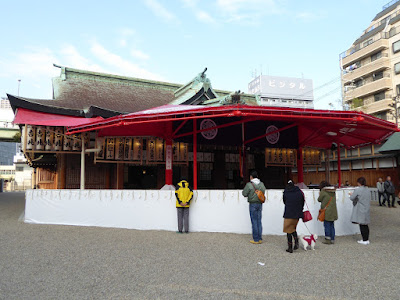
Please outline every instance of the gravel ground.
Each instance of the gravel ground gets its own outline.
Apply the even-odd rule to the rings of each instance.
[[[356,244],[360,236],[338,237],[335,245],[324,245],[318,241],[315,252],[299,250],[292,254],[285,253],[286,236],[265,236],[263,245],[253,245],[249,243],[250,235],[211,233],[193,233],[180,235],[173,232],[157,231],[147,231],[51,225],[35,225],[25,224],[18,220],[24,209],[24,193],[0,193],[0,299],[399,299],[400,259],[399,255],[400,243],[400,209],[378,207],[374,202],[371,211],[371,244],[367,246]],[[262,267],[258,262],[266,263]]]

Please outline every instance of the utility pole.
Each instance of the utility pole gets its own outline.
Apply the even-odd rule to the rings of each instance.
[[[18,79],[18,88],[17,95],[19,96],[20,87],[21,79]]]

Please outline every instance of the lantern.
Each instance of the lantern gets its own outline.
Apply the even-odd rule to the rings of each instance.
[[[131,158],[135,161],[139,161],[142,160],[142,153],[143,148],[142,144],[143,142],[142,138],[134,138],[133,141],[133,158]]]
[[[125,138],[124,149],[124,160],[132,160],[133,158],[133,150],[132,145],[133,141],[132,138]]]
[[[99,150],[101,151],[97,152],[96,157],[98,159],[104,159],[105,153],[105,138],[103,137],[97,137],[96,140],[96,149],[101,149]]]
[[[45,143],[45,150],[49,151],[53,150],[54,138],[54,127],[47,126],[46,128]]]
[[[35,142],[36,127],[35,129],[35,127],[31,125],[27,125],[27,142],[26,149],[28,150],[32,150],[34,146]]]
[[[118,160],[123,160],[124,158],[124,153],[125,139],[123,138],[116,138],[115,141],[115,159]]]
[[[55,131],[54,144],[54,150],[59,151],[61,151],[63,148],[63,127],[56,127]]]
[[[147,162],[154,162],[156,158],[156,142],[154,138],[151,138],[147,139],[147,149],[146,154],[147,158]]]
[[[164,146],[163,139],[159,138],[157,138],[156,141],[156,161],[164,161]]]
[[[75,151],[79,151],[81,148],[81,135],[79,134],[74,134],[71,140],[72,142],[72,150]]]
[[[115,156],[115,139],[113,138],[107,138],[106,158],[108,160],[114,160]]]

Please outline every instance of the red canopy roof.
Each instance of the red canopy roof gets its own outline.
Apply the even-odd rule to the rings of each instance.
[[[232,121],[241,120],[248,122],[254,120],[277,121],[295,124],[298,128],[299,146],[306,147],[329,148],[333,142],[340,143],[347,147],[353,147],[379,143],[397,130],[396,125],[392,123],[360,112],[348,111],[335,111],[304,109],[273,107],[240,105],[218,106],[166,105],[130,114],[122,115],[83,125],[73,126],[68,129],[69,134],[87,131],[98,130],[100,136],[141,136],[150,135],[165,138],[169,137],[166,128],[167,124],[174,123],[178,125],[187,120],[211,118],[232,118]]]
[[[28,124],[32,125],[53,126],[76,126],[93,122],[98,121],[105,120],[101,117],[89,118],[63,115],[47,113],[35,111],[23,108],[18,108],[13,122],[15,124]]]

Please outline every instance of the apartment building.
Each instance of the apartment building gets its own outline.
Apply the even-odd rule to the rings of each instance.
[[[388,121],[396,122],[396,115],[394,107],[400,106],[394,102],[399,101],[400,95],[400,0],[393,0],[385,5],[382,10],[374,18],[370,24],[363,33],[351,46],[351,47],[340,55],[340,59],[343,96],[343,104],[353,110],[360,110],[367,113]]]

